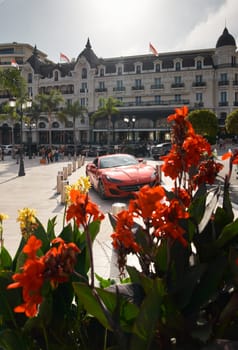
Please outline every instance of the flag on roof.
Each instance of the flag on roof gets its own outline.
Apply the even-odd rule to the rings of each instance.
[[[154,46],[150,43],[149,44],[149,49],[152,53],[153,55],[158,56],[159,55],[158,52]]]
[[[60,61],[67,62],[68,62],[69,64],[70,60],[64,53],[60,53]]]
[[[11,66],[15,68],[19,69],[19,65],[17,63],[15,59],[11,59]]]

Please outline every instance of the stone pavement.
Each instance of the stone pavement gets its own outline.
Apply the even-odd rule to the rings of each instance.
[[[40,164],[39,158],[29,160],[27,157],[24,159],[26,176],[18,177],[18,172],[19,166],[11,157],[6,157],[4,161],[0,161],[0,212],[5,213],[9,215],[9,219],[4,220],[3,227],[4,244],[13,257],[15,253],[21,238],[19,223],[15,221],[18,215],[18,210],[27,207],[36,209],[38,218],[44,226],[47,224],[48,219],[57,216],[56,227],[56,234],[61,232],[63,224],[64,206],[61,202],[61,195],[56,193],[57,177],[58,172],[63,170],[63,167],[66,167],[73,162],[67,159],[57,162],[45,165]],[[105,214],[105,219],[101,225],[100,231],[95,242],[93,251],[95,264],[95,272],[103,278],[117,278],[118,276],[111,244],[111,238],[112,228],[107,213],[111,207],[111,203],[118,202],[117,198],[114,202],[110,200],[106,203],[101,205],[101,209]],[[238,209],[238,182],[235,172],[232,174],[231,193],[235,214],[237,217]],[[73,184],[81,175],[85,176],[85,168],[86,160],[85,164],[80,167],[76,166],[76,170],[68,178],[69,184]],[[162,184],[169,188],[172,184],[168,178],[162,177]],[[128,261],[129,264],[137,264],[136,260],[131,257]],[[227,167],[228,161],[226,161],[223,174],[227,172]],[[96,197],[97,195],[92,193]]]
[[[3,222],[3,231],[4,245],[11,255],[14,256],[21,238],[19,222],[15,221],[18,215],[18,209],[22,209],[28,207],[36,210],[38,218],[44,226],[47,224],[48,219],[57,216],[56,227],[56,234],[61,232],[63,226],[64,206],[61,202],[61,195],[56,193],[57,178],[58,172],[63,170],[63,167],[68,167],[68,164],[72,164],[72,161],[65,158],[63,161],[56,162],[44,165],[40,164],[39,158],[29,160],[26,156],[24,160],[25,170],[26,176],[18,177],[18,172],[19,166],[14,159],[6,156],[4,161],[0,161],[0,212],[8,214],[9,218]],[[110,273],[111,255],[112,253],[110,236],[112,232],[112,228],[109,222],[107,214],[101,226],[100,232],[94,245],[95,272],[104,278],[108,278]],[[77,168],[67,179],[72,185],[81,175],[85,176],[85,164],[79,168]]]

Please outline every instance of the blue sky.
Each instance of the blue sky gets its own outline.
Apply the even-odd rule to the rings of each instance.
[[[104,0],[69,0],[65,1],[59,0],[0,0],[0,42],[3,43],[16,41],[31,44],[47,54],[49,59],[59,63],[61,51],[71,59],[76,57],[83,50],[89,36],[94,51],[98,57],[114,57],[149,53],[149,42],[151,42],[159,52],[167,52],[188,49],[210,48],[214,47],[226,24],[229,31],[238,43],[238,0],[232,0]]]

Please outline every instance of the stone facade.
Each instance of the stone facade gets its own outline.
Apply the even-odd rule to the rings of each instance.
[[[50,62],[45,54],[27,44],[19,44],[19,49],[25,47],[25,54],[21,56],[20,69],[28,84],[29,95],[34,99],[38,93],[46,93],[53,89],[61,90],[65,100],[69,103],[79,100],[82,105],[87,107],[88,111],[86,118],[77,121],[77,143],[107,143],[108,131],[107,119],[97,119],[92,127],[89,121],[89,116],[98,109],[101,97],[106,98],[111,96],[120,100],[122,104],[119,108],[120,114],[112,117],[112,143],[116,144],[128,140],[138,142],[152,142],[163,141],[169,137],[169,127],[165,118],[173,112],[176,107],[187,105],[189,110],[200,109],[208,109],[213,111],[217,116],[221,128],[223,128],[226,116],[238,106],[238,55],[234,38],[225,27],[214,48],[196,50],[162,53],[158,57],[151,54],[125,57],[107,58],[98,58],[92,48],[89,39],[84,49],[78,56],[76,60],[68,63],[57,63]],[[67,127],[55,119],[53,126],[53,143],[58,144],[72,143],[72,125]],[[47,143],[47,121],[43,117],[33,134],[33,139],[39,143]],[[7,44],[1,44],[0,49],[0,67],[4,59],[1,48],[6,48]],[[3,126],[0,130],[0,144],[3,135]],[[13,58],[17,58],[15,53]]]

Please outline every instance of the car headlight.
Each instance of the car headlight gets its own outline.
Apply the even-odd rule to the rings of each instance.
[[[110,177],[111,176],[105,175],[105,177],[108,182],[117,183],[121,183],[122,181],[118,179]]]

